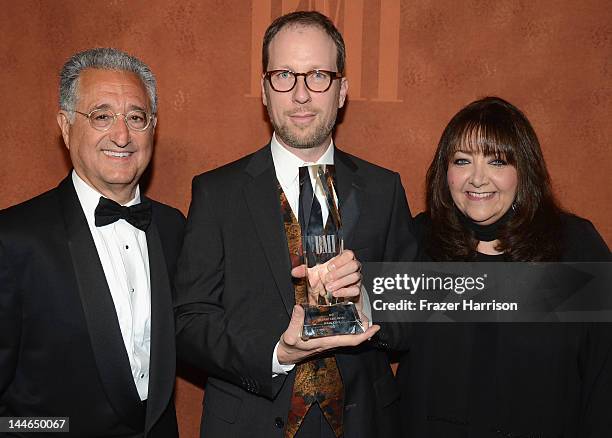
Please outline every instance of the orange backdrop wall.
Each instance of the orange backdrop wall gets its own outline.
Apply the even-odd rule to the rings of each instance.
[[[255,150],[267,142],[271,133],[259,95],[261,36],[273,17],[297,9],[318,9],[332,18],[346,37],[348,56],[349,100],[335,136],[338,147],[401,173],[413,214],[423,210],[424,175],[443,128],[453,114],[470,101],[486,95],[499,95],[525,110],[540,137],[557,196],[565,208],[592,220],[608,244],[612,245],[611,187],[612,155],[612,7],[607,0],[544,1],[478,0],[167,0],[43,1],[2,2],[0,21],[0,95],[3,101],[0,122],[0,209],[18,203],[55,186],[71,167],[56,124],[58,71],[72,53],[91,47],[110,46],[126,50],[148,63],[158,78],[159,110],[155,157],[147,181],[148,195],[188,212],[191,177]],[[197,437],[201,407],[203,375],[185,370],[176,387],[181,436]]]

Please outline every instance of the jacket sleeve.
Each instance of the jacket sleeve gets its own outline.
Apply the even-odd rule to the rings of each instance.
[[[406,197],[404,188],[401,182],[400,176],[396,174],[393,194],[393,207],[389,223],[385,246],[384,262],[413,262],[417,256],[418,248],[413,221]],[[380,325],[381,329],[373,339],[374,344],[380,348],[398,350],[409,349],[412,324],[397,322],[384,322],[376,321],[376,315],[373,322]]]
[[[237,385],[250,392],[262,395],[272,399],[279,390],[286,376],[282,375],[272,378],[272,356],[279,334],[266,329],[265,324],[248,324],[245,318],[237,318],[229,315],[224,303],[225,270],[227,262],[220,219],[215,216],[215,202],[209,190],[214,190],[200,178],[195,178],[193,185],[192,198],[181,255],[178,262],[175,286],[175,311],[177,330],[177,352],[179,359],[216,377]],[[246,307],[242,312],[249,312]]]

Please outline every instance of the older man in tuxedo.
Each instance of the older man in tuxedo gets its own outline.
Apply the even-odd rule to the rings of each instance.
[[[209,372],[201,432],[202,438],[248,437],[369,438],[398,436],[397,392],[386,355],[367,341],[377,329],[371,326],[363,335],[348,335],[303,341],[299,336],[305,311],[297,304],[305,302],[300,281],[292,280],[290,273],[300,263],[290,256],[300,239],[294,231],[301,208],[299,189],[303,166],[311,164],[334,166],[344,243],[354,251],[341,254],[329,274],[328,287],[336,296],[350,296],[359,302],[359,276],[351,272],[353,254],[361,261],[389,261],[413,258],[415,251],[410,214],[399,175],[338,150],[331,139],[338,109],[344,105],[349,83],[343,75],[345,50],[341,34],[326,17],[316,12],[298,12],[279,17],[265,32],[263,50],[262,96],[275,132],[269,144],[252,154],[194,179],[192,200],[177,275],[177,349],[179,357]],[[312,201],[312,210],[329,217],[323,202]]]
[[[115,49],[92,49],[73,55],[62,68],[60,88],[60,109],[57,120],[74,169],[55,189],[0,212],[0,417],[69,417],[69,437],[178,437],[176,418],[172,397],[175,375],[174,324],[171,299],[171,282],[181,244],[184,218],[178,210],[147,198],[141,193],[138,183],[152,156],[157,103],[155,78],[148,67],[138,59]],[[14,431],[15,436],[30,436],[26,433]]]

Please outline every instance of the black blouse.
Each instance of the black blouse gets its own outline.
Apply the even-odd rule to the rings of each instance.
[[[424,323],[411,325],[409,350],[401,356],[397,376],[401,394],[403,436],[420,438],[499,437],[612,437],[612,324],[562,323]],[[563,242],[566,248],[561,261],[610,261],[610,251],[591,223],[575,216],[565,215]],[[418,238],[425,236],[429,222],[424,213],[416,217]],[[479,255],[479,261],[503,261],[503,255],[495,256]],[[427,255],[421,252],[421,260],[427,260]]]

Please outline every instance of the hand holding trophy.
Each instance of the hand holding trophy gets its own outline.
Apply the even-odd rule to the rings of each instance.
[[[357,334],[365,332],[356,307],[353,302],[334,297],[330,285],[328,270],[329,261],[343,252],[342,228],[334,182],[334,166],[314,165],[300,168],[300,225],[302,234],[304,263],[307,269],[308,304],[303,304],[305,315],[302,335],[303,339],[317,338],[335,335]],[[327,213],[326,224],[323,223],[323,212],[317,194],[318,192],[324,203]]]

